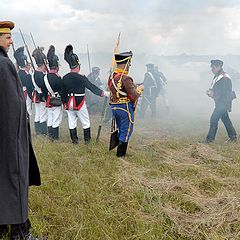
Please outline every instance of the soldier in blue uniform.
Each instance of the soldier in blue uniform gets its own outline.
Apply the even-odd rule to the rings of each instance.
[[[20,47],[14,52],[14,56],[16,60],[18,67],[19,67],[18,74],[23,86],[23,90],[26,101],[27,111],[30,116],[32,115],[32,96],[34,88],[32,81],[32,78],[30,73],[31,65],[27,60],[27,56],[24,53],[24,47]]]
[[[59,127],[62,121],[63,111],[63,105],[55,106],[50,102],[51,97],[59,97],[60,99],[60,95],[62,90],[62,79],[60,75],[58,74],[59,68],[59,59],[57,55],[55,53],[55,48],[52,44],[48,50],[47,57],[48,61],[50,70],[49,69],[49,73],[46,74],[44,78],[44,82],[46,87],[48,91],[48,95],[46,101],[47,112],[48,116],[47,121],[48,131],[48,135],[51,140],[58,140],[59,138]]]
[[[74,144],[78,144],[77,127],[77,120],[80,119],[83,128],[84,134],[84,140],[86,144],[90,141],[91,137],[90,128],[90,121],[87,107],[85,101],[85,92],[86,88],[88,89],[96,95],[103,97],[104,96],[108,96],[109,92],[102,90],[90,82],[85,75],[79,74],[80,70],[80,62],[78,57],[74,52],[73,54],[73,49],[72,45],[68,45],[65,49],[64,58],[68,63],[70,68],[70,72],[66,74],[63,78],[63,91],[62,98],[66,108],[68,116],[68,121],[71,139]]]
[[[159,74],[156,73],[154,66],[154,64],[147,64],[146,67],[147,67],[147,71],[145,74],[143,83],[145,88],[142,99],[140,109],[140,117],[143,118],[144,118],[146,110],[147,110],[148,106],[150,107],[151,111],[151,117],[156,117],[156,100],[159,95],[161,87],[160,78]]]
[[[35,71],[33,77],[33,84],[35,89],[33,99],[34,104],[35,102],[35,120],[34,118],[36,134],[45,135],[47,135],[47,116],[46,101],[48,94],[44,81],[44,77],[47,71],[47,67],[46,65],[47,59],[44,53],[43,52],[44,48],[38,48],[33,51],[32,55],[34,58],[37,65],[37,69]]]
[[[117,150],[117,157],[124,157],[126,154],[128,143],[133,131],[134,117],[134,113],[138,98],[145,87],[142,85],[138,86],[134,83],[132,78],[128,75],[129,69],[131,65],[132,51],[115,54],[115,59],[117,66],[113,74],[109,79],[108,83],[110,91],[110,104],[112,111],[113,116],[116,120],[117,125],[119,132],[119,144]]]
[[[211,68],[214,75],[213,82],[212,80],[211,88],[207,91],[207,95],[213,99],[215,103],[215,108],[212,114],[210,121],[210,128],[208,134],[206,138],[205,143],[209,143],[215,140],[215,137],[217,132],[219,119],[221,119],[227,131],[229,137],[228,141],[236,141],[237,137],[237,134],[230,119],[228,114],[231,110],[232,100],[234,99],[233,94],[232,87],[232,83],[229,75],[224,72],[223,67],[223,62],[217,59],[211,61]]]
[[[102,98],[100,98],[96,95],[91,92],[92,91],[86,90],[86,102],[89,112],[95,114],[95,113],[99,113],[101,110],[101,108],[99,108],[99,104],[103,104]],[[103,89],[103,84],[99,76],[100,74],[100,68],[98,67],[92,67],[92,71],[87,77],[90,82],[96,86],[101,89]]]

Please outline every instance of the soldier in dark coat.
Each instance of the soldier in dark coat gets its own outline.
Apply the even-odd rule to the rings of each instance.
[[[48,69],[46,64],[47,60],[46,56],[43,52],[44,48],[40,46],[40,48],[35,49],[32,54],[34,58],[37,65],[37,69],[35,71],[32,79],[35,90],[35,95],[34,93],[33,101],[35,104],[35,117],[34,119],[36,134],[45,135],[47,135],[47,115],[46,102],[48,94],[44,81],[44,77]]]
[[[229,137],[229,141],[234,141],[237,139],[237,135],[228,114],[231,110],[232,100],[234,99],[233,95],[232,86],[231,80],[228,74],[223,71],[223,62],[220,60],[211,60],[211,68],[214,76],[211,87],[207,92],[207,95],[213,99],[215,103],[215,108],[212,114],[210,121],[210,127],[205,143],[209,143],[215,140],[216,132],[217,134],[218,124],[219,120],[221,119],[227,131]]]
[[[167,111],[168,109],[169,111],[169,102],[167,96],[167,79],[164,74],[160,71],[159,72],[158,66],[155,66],[155,72],[157,76],[158,82],[160,79],[160,93],[159,93],[162,98],[163,103]]]
[[[20,47],[14,52],[14,56],[16,60],[18,67],[19,67],[18,74],[23,86],[23,90],[26,101],[27,111],[29,115],[32,115],[32,96],[34,88],[32,81],[32,78],[30,73],[31,65],[27,60],[27,56],[24,53],[24,47]]]
[[[88,109],[90,113],[97,113],[101,112],[101,108],[99,108],[99,104],[103,105],[102,98],[100,98],[96,95],[91,92],[90,90],[86,89],[86,102]],[[92,67],[92,71],[87,77],[90,82],[96,86],[101,89],[103,89],[103,84],[99,76],[100,74],[100,68],[98,67]]]
[[[27,119],[27,115],[25,99],[22,89],[22,85],[19,79],[15,68],[7,54],[9,48],[13,42],[11,38],[11,30],[14,26],[14,23],[10,22],[0,22],[0,87],[1,91],[0,98],[0,168],[0,238],[9,225],[11,226],[10,235],[11,240],[21,239],[33,240],[37,238],[32,237],[29,231],[31,225],[28,219],[28,191],[30,185],[40,185],[40,175],[35,156],[32,148],[29,123]]]
[[[145,88],[144,89],[143,97],[141,102],[140,111],[140,117],[143,118],[144,118],[146,110],[147,110],[148,106],[150,107],[151,111],[151,117],[156,117],[156,100],[159,95],[161,89],[160,76],[156,73],[154,68],[154,64],[147,64],[146,67],[147,67],[147,71],[145,74],[143,83]]]
[[[102,90],[93,84],[88,80],[86,76],[79,74],[80,70],[80,62],[78,57],[74,52],[73,54],[73,49],[72,45],[68,45],[65,49],[64,58],[68,63],[71,70],[63,78],[63,90],[62,99],[65,104],[68,116],[68,121],[71,139],[74,144],[78,144],[77,127],[77,120],[80,119],[84,132],[84,139],[85,143],[89,142],[91,138],[90,127],[90,121],[87,107],[85,101],[85,92],[86,88],[93,92],[94,94],[102,97],[104,96],[108,96],[109,92]]]
[[[45,85],[48,91],[48,95],[46,99],[46,104],[48,116],[47,124],[48,128],[48,135],[51,140],[55,140],[59,139],[59,127],[62,121],[63,111],[63,106],[61,105],[57,106],[53,106],[50,101],[51,96],[52,97],[59,97],[60,99],[60,95],[62,90],[62,79],[58,72],[59,70],[59,59],[57,55],[55,53],[55,48],[52,44],[48,50],[47,57],[48,61],[50,70],[44,78]]]
[[[134,112],[136,107],[137,101],[140,95],[144,88],[143,85],[138,86],[134,83],[132,78],[128,74],[129,69],[131,65],[132,51],[115,54],[115,59],[117,66],[113,74],[109,79],[108,84],[110,92],[110,104],[112,111],[113,116],[116,120],[117,126],[119,133],[119,142],[117,150],[117,157],[124,157],[126,154],[128,143],[133,131],[134,119]]]

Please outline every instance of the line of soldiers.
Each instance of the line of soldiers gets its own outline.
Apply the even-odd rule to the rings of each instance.
[[[59,59],[55,52],[55,47],[51,45],[46,56],[43,52],[43,48],[38,48],[33,51],[32,55],[35,60],[37,67],[33,74],[30,73],[31,64],[27,61],[27,57],[24,53],[24,48],[20,47],[14,52],[14,56],[17,62],[19,68],[18,73],[22,83],[28,111],[29,115],[32,115],[31,107],[33,102],[35,107],[35,114],[34,121],[36,133],[38,135],[47,135],[52,139],[59,139],[59,126],[62,122],[63,108],[65,108],[67,112],[71,141],[76,144],[78,143],[77,127],[77,120],[79,119],[82,125],[84,133],[84,139],[85,143],[89,142],[91,138],[89,115],[85,100],[85,90],[88,89],[96,95],[101,97],[105,96],[109,96],[109,92],[102,90],[90,81],[86,76],[79,74],[81,65],[78,56],[73,51],[72,45],[68,45],[65,49],[64,58],[67,62],[71,71],[62,77],[59,74]],[[47,63],[48,63],[49,69],[48,71]]]
[[[0,238],[9,235],[9,240],[38,240],[30,232],[31,224],[28,218],[28,191],[30,185],[41,185],[40,175],[37,163],[31,143],[31,136],[29,120],[29,116],[31,113],[31,104],[34,103],[35,109],[35,116],[34,121],[37,134],[47,134],[54,139],[59,139],[59,125],[62,120],[63,104],[67,112],[70,135],[73,143],[78,143],[77,128],[77,120],[80,119],[84,130],[84,139],[86,144],[91,140],[89,116],[85,100],[85,89],[92,91],[95,95],[108,97],[110,93],[99,88],[92,83],[83,75],[79,74],[81,65],[78,57],[73,51],[73,47],[69,44],[65,49],[64,58],[69,65],[70,72],[65,75],[61,78],[58,73],[59,69],[59,61],[58,57],[55,53],[55,46],[50,46],[46,57],[42,50],[44,49],[40,48],[35,49],[32,54],[35,60],[37,67],[32,75],[30,72],[31,67],[24,52],[24,48],[20,48],[15,51],[14,56],[19,67],[18,73],[8,56],[8,52],[10,47],[13,43],[11,35],[11,31],[14,27],[14,23],[9,21],[0,21],[0,85],[2,89],[0,111],[1,116],[0,121],[0,134],[1,138],[0,151],[1,155],[0,168]],[[131,64],[132,52],[123,52],[125,53],[115,54],[115,59],[118,66],[110,77],[108,82],[111,93],[110,104],[119,132],[119,142],[117,150],[117,156],[121,157],[125,156],[129,140],[133,131],[134,117],[134,113],[137,101],[144,88],[144,85],[137,86],[128,74]],[[50,71],[46,63],[48,59]],[[10,227],[10,233],[8,233]]]

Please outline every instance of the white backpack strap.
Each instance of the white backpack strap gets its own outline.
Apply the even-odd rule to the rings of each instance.
[[[158,87],[157,86],[156,80],[151,72],[147,72],[153,80],[154,84],[153,88],[154,87]]]
[[[50,85],[47,77],[47,73],[44,77],[44,82],[49,93],[53,96],[55,96],[55,94]]]
[[[225,73],[226,74],[221,74],[217,77],[214,78],[212,83],[211,87],[212,89],[215,84],[216,83],[224,77],[226,77],[230,79],[231,79],[229,75]]]
[[[33,83],[35,89],[39,94],[42,93],[41,88],[38,87],[36,83],[33,75],[31,74],[32,83]]]

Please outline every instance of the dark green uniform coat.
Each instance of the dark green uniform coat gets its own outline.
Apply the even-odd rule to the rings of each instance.
[[[35,156],[32,148],[29,123],[27,119],[26,104],[22,89],[22,85],[19,79],[15,68],[13,64],[2,47],[0,47],[0,225],[9,224],[15,224],[24,223],[28,217],[28,191],[29,185],[40,185],[40,175]]]

